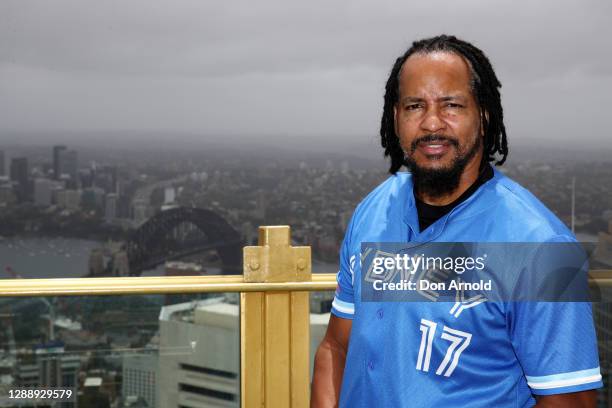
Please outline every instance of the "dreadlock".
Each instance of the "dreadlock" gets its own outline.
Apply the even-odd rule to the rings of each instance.
[[[394,107],[398,101],[399,95],[399,78],[402,65],[412,55],[418,53],[425,54],[439,51],[454,53],[468,60],[471,72],[471,89],[483,115],[482,120],[484,131],[484,151],[482,164],[496,160],[495,155],[498,154],[502,157],[494,164],[501,165],[506,161],[508,153],[508,147],[505,127],[503,121],[503,111],[499,89],[501,85],[490,62],[483,52],[473,45],[454,36],[441,35],[413,42],[412,46],[400,57],[395,62],[385,87],[384,106],[380,129],[381,143],[385,150],[383,155],[391,157],[390,173],[395,174],[405,163],[404,154],[395,131],[394,120]]]

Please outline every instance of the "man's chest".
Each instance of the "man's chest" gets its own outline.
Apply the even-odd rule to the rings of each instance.
[[[512,345],[509,338],[504,311],[500,304],[483,302],[477,303],[458,302],[361,302],[356,306],[351,333],[350,346],[354,354],[368,357],[369,361],[377,361],[376,365],[385,372],[403,372],[407,370],[416,374],[431,376],[431,380],[440,381],[474,370],[478,371],[496,367],[490,361],[502,362],[507,361],[512,353]]]

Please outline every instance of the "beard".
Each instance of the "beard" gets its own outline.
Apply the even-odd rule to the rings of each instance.
[[[482,142],[481,137],[477,136],[472,144],[464,149],[460,149],[459,143],[455,140],[443,135],[433,134],[429,134],[422,137],[415,139],[411,144],[410,154],[406,153],[404,159],[404,163],[412,173],[415,192],[432,197],[441,197],[449,195],[455,191],[458,187],[464,170],[468,163],[473,159],[480,149]],[[418,165],[413,156],[419,142],[432,142],[434,141],[444,141],[455,147],[455,152],[454,157],[448,166],[439,168],[427,168]]]

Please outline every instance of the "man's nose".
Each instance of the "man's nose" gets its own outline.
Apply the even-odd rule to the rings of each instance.
[[[421,122],[421,129],[430,133],[434,133],[441,130],[445,129],[446,123],[442,119],[439,114],[438,110],[434,108],[430,108]]]

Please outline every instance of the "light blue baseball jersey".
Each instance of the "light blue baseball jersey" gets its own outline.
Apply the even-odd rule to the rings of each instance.
[[[575,241],[574,235],[544,205],[525,189],[495,169],[494,175],[471,196],[425,230],[420,232],[410,173],[397,173],[375,189],[358,205],[348,226],[341,250],[337,289],[332,306],[332,313],[339,317],[353,320],[340,397],[340,407],[529,407],[536,404],[532,394],[545,395],[581,391],[602,387],[596,340],[590,303],[580,302],[553,303],[539,302],[484,302],[472,307],[462,307],[449,302],[360,302],[360,254],[362,242],[540,242]]]

